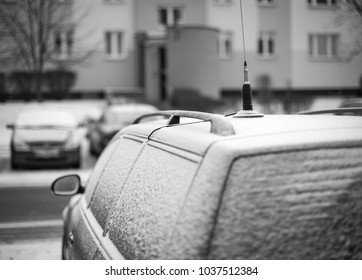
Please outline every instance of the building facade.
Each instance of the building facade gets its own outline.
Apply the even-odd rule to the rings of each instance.
[[[339,26],[335,24],[335,19],[340,11],[339,0],[242,0],[243,17],[241,17],[239,0],[72,0],[75,12],[78,6],[87,7],[88,12],[71,35],[58,34],[58,44],[68,53],[72,51],[66,43],[67,36],[82,37],[82,47],[90,47],[95,50],[84,62],[73,66],[79,77],[73,90],[79,92],[114,92],[130,94],[144,93],[147,99],[156,101],[168,99],[176,91],[181,88],[193,89],[202,94],[216,99],[227,93],[240,91],[243,83],[243,62],[246,57],[249,67],[249,76],[254,90],[266,86],[278,91],[306,91],[312,93],[319,90],[339,92],[359,88],[362,74],[362,53],[352,59],[344,59],[342,50],[345,45],[353,41],[358,33],[352,31],[347,24]],[[78,41],[74,39],[73,52],[77,49],[76,45]],[[242,21],[244,25],[244,41],[242,30]]]

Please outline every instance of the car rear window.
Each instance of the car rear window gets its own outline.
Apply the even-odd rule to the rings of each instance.
[[[177,218],[198,165],[197,161],[189,159],[186,155],[178,156],[177,151],[173,152],[166,151],[157,147],[147,146],[143,151],[135,164],[118,200],[115,208],[112,212],[110,219],[110,227],[109,236],[125,258],[130,259],[162,259],[169,244],[173,228],[174,228]]]
[[[362,149],[358,147],[350,148],[321,149],[302,151],[278,153],[244,157],[237,159],[232,166],[226,186],[215,227],[209,257],[213,259],[362,259]]]
[[[119,144],[110,158],[102,174],[99,178],[95,191],[90,204],[91,211],[102,228],[105,226],[109,211],[122,188],[125,181],[133,165],[143,146],[142,142],[127,138],[122,138],[119,142]]]

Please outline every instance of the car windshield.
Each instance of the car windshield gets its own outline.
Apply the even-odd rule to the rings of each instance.
[[[77,124],[76,121],[72,115],[66,112],[50,111],[37,111],[35,112],[25,112],[20,114],[17,120],[16,125],[17,128],[38,129],[43,129],[56,128],[58,129],[63,128],[75,128]]]

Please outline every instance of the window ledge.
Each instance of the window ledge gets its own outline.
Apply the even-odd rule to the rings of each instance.
[[[271,8],[276,7],[276,3],[257,3],[258,6],[261,7]]]
[[[257,55],[258,59],[266,61],[272,61],[277,60],[277,59],[276,55],[258,55],[258,57]]]
[[[311,10],[335,10],[339,9],[339,5],[307,5],[307,8]]]
[[[105,0],[102,2],[106,5],[122,5],[126,3],[125,0],[117,1],[105,1]]]
[[[337,57],[312,57],[310,56],[308,57],[309,61],[314,62],[338,62],[339,60],[339,58]]]
[[[220,55],[219,53],[219,59],[225,61],[229,61],[233,59],[233,56],[231,55]]]
[[[124,55],[116,56],[114,56],[104,55],[104,59],[107,61],[122,61],[127,59],[127,55],[125,53]]]

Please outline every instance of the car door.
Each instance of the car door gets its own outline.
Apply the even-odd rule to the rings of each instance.
[[[101,170],[96,167],[92,174],[91,180],[86,187],[87,191],[80,201],[81,215],[80,222],[74,230],[73,258],[78,259],[93,259],[98,248],[102,247],[101,240],[106,229],[107,217],[111,208],[120,192],[127,177],[133,165],[144,146],[146,139],[126,135],[122,135],[110,144],[106,151],[112,149],[112,153],[109,156],[105,167]]]
[[[140,154],[132,168],[119,193],[107,218],[106,231],[102,243],[106,247],[100,248],[103,252],[98,251],[94,259],[162,259],[166,257],[169,243],[179,214],[188,192],[190,186],[201,160],[201,156],[174,148],[154,141],[149,141]]]

